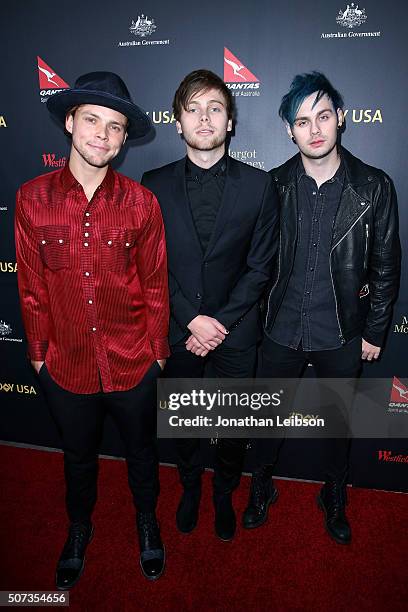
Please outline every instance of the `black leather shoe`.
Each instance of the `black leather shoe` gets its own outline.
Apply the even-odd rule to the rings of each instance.
[[[70,524],[68,536],[59,560],[57,565],[56,574],[56,585],[58,590],[68,590],[77,583],[83,571],[85,562],[85,551],[88,544],[92,538],[94,529],[92,523],[84,523],[74,522]]]
[[[140,564],[143,575],[150,580],[157,580],[163,573],[165,565],[165,550],[161,539],[159,526],[154,512],[138,512],[136,520],[139,540],[140,552]]]
[[[276,502],[278,498],[278,490],[274,487],[272,479],[269,475],[265,474],[265,470],[260,470],[253,473],[248,505],[244,512],[243,519],[243,527],[247,529],[257,528],[265,523],[268,517],[268,510],[270,505]]]
[[[344,483],[338,483],[334,481],[332,482],[327,482],[322,488],[317,498],[318,505],[325,515],[325,526],[328,533],[337,543],[344,544],[349,544],[351,541],[351,529],[345,514],[346,496],[346,487]]]
[[[193,531],[197,525],[198,519],[201,496],[201,485],[193,488],[184,488],[184,490],[177,509],[176,516],[176,522],[178,530],[183,533],[187,534]]]
[[[236,529],[236,518],[232,503],[232,496],[231,492],[226,494],[218,494],[214,495],[215,519],[215,534],[223,541],[229,541],[233,539]]]

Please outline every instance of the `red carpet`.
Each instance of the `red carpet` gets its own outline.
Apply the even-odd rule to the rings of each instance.
[[[93,611],[178,611],[231,610],[316,611],[407,611],[408,588],[407,571],[408,495],[356,489],[350,490],[348,513],[353,529],[353,543],[349,546],[336,545],[325,533],[321,514],[315,502],[318,485],[277,480],[280,496],[276,505],[271,508],[268,525],[250,532],[239,527],[235,540],[229,544],[218,541],[213,532],[213,517],[210,493],[211,474],[206,474],[199,528],[185,537],[176,531],[174,517],[179,495],[176,469],[161,467],[162,492],[158,511],[167,553],[167,570],[158,583],[150,583],[140,575],[133,508],[127,486],[125,467],[123,461],[101,460],[100,495],[94,518],[95,536],[88,549],[85,572],[77,586],[70,593],[70,610]],[[0,471],[2,499],[0,528],[2,544],[0,590],[54,590],[53,578],[56,561],[65,538],[65,527],[62,454],[0,446]],[[245,477],[233,501],[240,517],[247,501],[249,479]]]

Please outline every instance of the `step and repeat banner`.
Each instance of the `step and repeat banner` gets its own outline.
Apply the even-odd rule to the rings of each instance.
[[[384,169],[395,181],[399,202],[401,239],[404,253],[400,295],[395,307],[385,351],[378,363],[365,365],[363,377],[389,380],[389,397],[384,403],[384,412],[408,413],[408,248],[406,87],[407,61],[406,28],[406,3],[400,0],[389,3],[366,0],[358,4],[335,0],[316,0],[312,6],[301,0],[266,0],[223,2],[210,0],[199,6],[183,0],[170,4],[163,0],[75,1],[63,5],[47,0],[37,4],[18,0],[1,9],[2,82],[0,104],[1,179],[0,184],[0,388],[1,418],[0,439],[59,448],[59,438],[42,397],[38,381],[27,361],[24,335],[19,309],[13,227],[15,193],[20,184],[36,176],[65,166],[70,143],[48,114],[45,103],[51,95],[73,85],[78,75],[97,70],[115,71],[125,80],[133,98],[151,117],[155,132],[139,142],[125,147],[114,167],[137,181],[145,171],[184,156],[184,145],[177,134],[171,108],[172,96],[183,77],[192,70],[205,67],[221,75],[233,93],[237,108],[236,124],[229,150],[230,156],[265,171],[284,162],[296,152],[276,111],[295,74],[315,70],[323,71],[345,99],[346,128],[342,141],[345,147],[368,163]],[[408,448],[405,440],[368,439],[352,441],[350,481],[357,486],[408,490]],[[323,453],[317,442],[288,440],[276,470],[280,476],[321,480],[324,470]],[[123,447],[113,426],[108,420],[101,452],[120,455]],[[175,462],[171,441],[160,441],[161,460]],[[210,466],[212,455],[210,446],[203,448]],[[301,395],[295,409],[304,414]],[[246,468],[251,469],[252,455],[249,449]]]

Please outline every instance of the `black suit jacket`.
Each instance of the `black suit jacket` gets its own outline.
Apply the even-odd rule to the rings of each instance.
[[[271,275],[272,260],[277,248],[278,222],[278,199],[275,184],[267,173],[227,157],[227,175],[221,204],[207,249],[203,252],[194,224],[186,189],[185,170],[186,158],[143,174],[141,183],[156,195],[162,210],[166,234],[168,261],[171,316],[169,337],[170,344],[174,345],[189,334],[187,326],[198,314],[210,315],[223,323],[230,332],[224,342],[231,347],[243,349],[257,342],[260,332],[259,300]]]

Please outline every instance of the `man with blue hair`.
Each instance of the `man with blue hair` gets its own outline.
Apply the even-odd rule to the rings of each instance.
[[[296,76],[281,103],[279,113],[286,126],[287,133],[299,150],[298,154],[270,172],[278,188],[280,203],[280,247],[276,274],[268,297],[260,377],[299,378],[309,362],[319,378],[357,378],[361,369],[361,359],[371,361],[378,358],[384,342],[398,288],[400,261],[396,194],[391,179],[382,171],[363,163],[340,145],[340,135],[344,125],[343,98],[322,73],[314,72]],[[328,439],[328,461],[326,467],[326,481],[318,497],[319,507],[324,511],[326,528],[330,536],[339,543],[350,543],[351,531],[345,512],[349,439]],[[267,520],[269,505],[276,501],[278,493],[271,478],[273,467],[278,457],[281,440],[257,440],[256,450],[257,466],[253,473],[249,503],[243,518],[244,528],[256,528]]]

